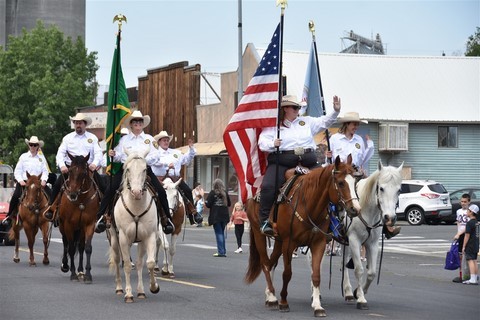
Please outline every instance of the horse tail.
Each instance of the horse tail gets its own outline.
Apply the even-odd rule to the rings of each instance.
[[[262,245],[256,242],[255,235],[256,232],[259,232],[258,219],[258,206],[254,199],[249,199],[247,203],[246,210],[248,218],[251,224],[250,236],[249,257],[249,261],[244,281],[249,284],[253,283],[260,274],[262,270],[261,265],[260,253],[256,245]]]
[[[249,261],[246,274],[244,279],[247,284],[249,284],[253,283],[260,274],[262,270],[261,268],[260,259],[260,255],[258,250],[256,246],[255,236],[253,230],[251,230],[250,235],[249,257]]]

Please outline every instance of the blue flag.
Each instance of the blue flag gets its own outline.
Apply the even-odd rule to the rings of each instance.
[[[307,67],[304,87],[302,95],[302,100],[307,106],[302,107],[301,114],[317,117],[324,115],[324,107],[322,99],[320,90],[319,67],[318,67],[315,55],[314,43],[312,41],[312,44]]]

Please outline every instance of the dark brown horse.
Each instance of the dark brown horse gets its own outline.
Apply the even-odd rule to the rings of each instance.
[[[352,215],[357,215],[360,210],[359,200],[351,196],[355,194],[354,187],[353,169],[351,165],[351,155],[346,163],[342,163],[338,157],[333,164],[323,167],[315,168],[305,175],[299,176],[289,191],[283,193],[283,202],[279,205],[277,223],[273,226],[278,235],[275,239],[275,243],[272,255],[268,257],[266,242],[266,237],[260,231],[258,213],[259,205],[254,199],[249,199],[247,206],[247,214],[251,224],[250,239],[250,252],[248,269],[245,278],[246,283],[252,283],[263,270],[267,284],[265,305],[270,306],[278,306],[281,311],[289,311],[287,288],[292,275],[291,262],[292,252],[299,246],[309,246],[312,256],[312,273],[311,277],[313,294],[312,306],[315,316],[326,316],[325,310],[321,305],[319,297],[320,287],[320,266],[324,253],[327,239],[330,235],[328,229],[330,220],[326,209],[330,201],[343,207]],[[273,284],[273,272],[282,253],[284,262],[283,283],[280,302],[277,301]]]
[[[62,235],[64,249],[61,268],[62,272],[71,272],[70,280],[75,281],[79,281],[82,276],[85,283],[91,283],[92,281],[90,260],[92,252],[92,240],[94,232],[96,216],[99,206],[100,196],[93,178],[93,174],[88,167],[89,154],[85,157],[81,156],[72,156],[68,154],[72,161],[69,170],[69,175],[63,186],[64,190],[59,201],[58,214],[59,229]],[[77,251],[79,256],[78,269],[78,275],[75,269],[75,255]],[[84,251],[86,254],[85,274],[83,267],[83,257]],[[68,257],[70,257],[70,267],[68,264]]]
[[[43,265],[49,265],[48,251],[49,229],[49,222],[44,218],[42,213],[48,204],[48,200],[41,184],[41,173],[39,176],[31,175],[27,172],[27,180],[26,185],[24,188],[23,198],[19,206],[18,212],[20,223],[15,223],[9,233],[10,240],[15,239],[15,245],[13,261],[17,263],[20,261],[19,254],[19,244],[20,230],[23,228],[27,238],[30,255],[29,258],[29,266],[37,266],[34,257],[34,246],[36,234],[41,228],[44,247]]]

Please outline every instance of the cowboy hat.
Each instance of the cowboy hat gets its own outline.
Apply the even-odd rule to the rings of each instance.
[[[173,135],[167,135],[169,134],[165,131],[161,131],[160,133],[154,136],[154,138],[157,142],[158,141],[163,138],[167,137],[169,138],[169,142],[173,139]]]
[[[363,123],[368,124],[368,121],[366,120],[360,119],[359,114],[358,112],[346,112],[343,116],[339,116],[337,119],[338,124],[339,123],[354,122],[359,122]]]
[[[300,108],[301,106],[301,105],[298,101],[296,96],[294,95],[286,95],[282,97],[281,107],[292,106],[296,106]]]
[[[83,121],[87,124],[85,125],[88,126],[92,123],[92,119],[83,113],[77,113],[74,117],[70,117],[70,119],[72,122],[75,121]]]
[[[125,135],[129,134],[129,132],[128,128],[125,127],[121,129],[120,133],[121,135]]]
[[[149,125],[150,121],[151,120],[149,115],[142,116],[144,115],[139,110],[135,110],[125,121],[124,124],[127,126],[129,126],[131,121],[135,119],[143,119],[143,128],[147,127]]]
[[[30,140],[29,140],[25,138],[25,142],[27,145],[32,144],[37,144],[41,147],[40,148],[44,146],[44,141],[40,140],[39,140],[37,136],[31,136]]]

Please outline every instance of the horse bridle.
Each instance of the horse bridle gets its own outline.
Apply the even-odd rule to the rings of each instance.
[[[34,205],[25,205],[22,200],[22,205],[32,212],[37,215],[41,212],[41,208],[42,210],[48,206],[48,202],[46,202],[45,206],[41,207],[40,206],[41,199],[42,195],[42,189],[41,184],[39,187],[35,185],[37,194],[34,196],[35,200],[33,204]],[[27,197],[29,187],[25,185],[24,189],[25,195],[23,198]]]
[[[128,167],[125,171],[126,183],[127,189],[131,191],[132,190],[131,187],[129,176],[129,169]],[[147,188],[147,179],[145,179],[142,189],[142,197]],[[139,156],[136,156],[131,159],[132,160],[136,160],[145,159]]]

